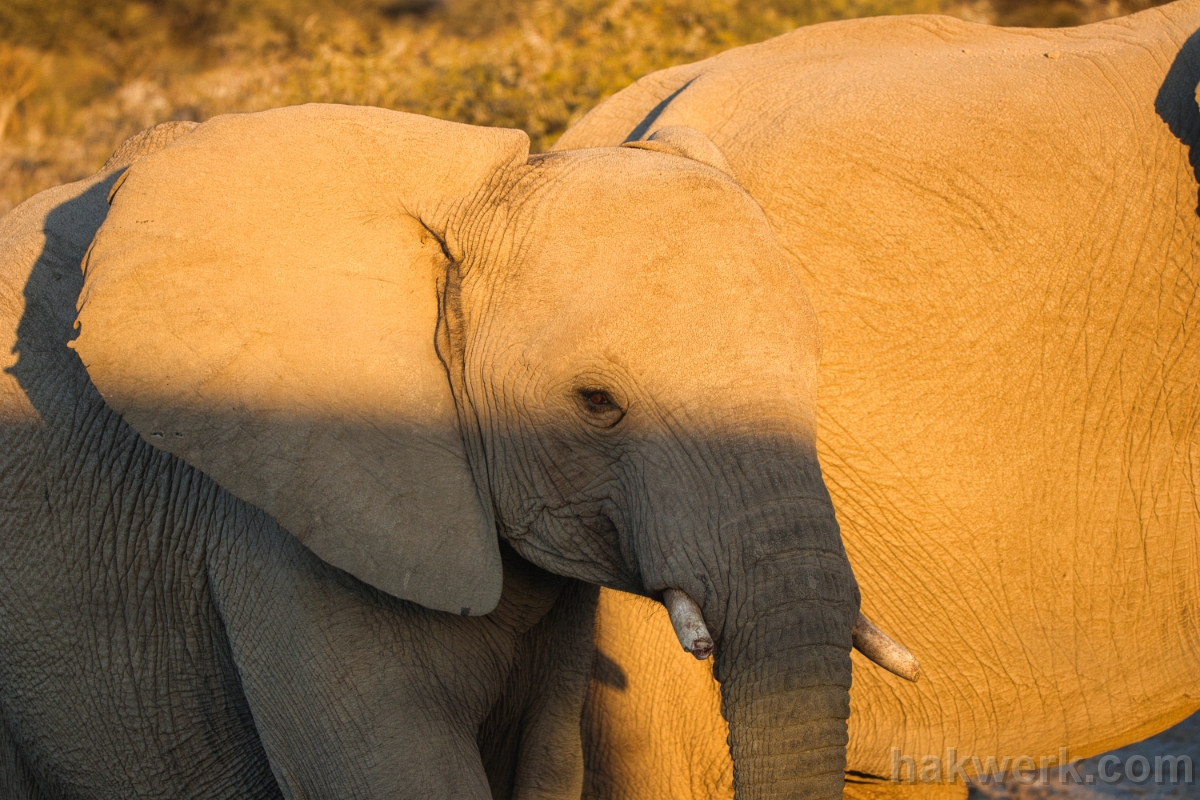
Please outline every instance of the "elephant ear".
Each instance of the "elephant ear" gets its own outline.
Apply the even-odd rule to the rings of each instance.
[[[707,136],[693,128],[686,126],[666,126],[656,131],[646,140],[627,142],[621,146],[625,147],[649,150],[685,157],[712,167],[736,180],[733,171],[723,153]]]
[[[493,609],[501,592],[501,567],[490,495],[473,478],[447,373],[435,350],[440,286],[451,266],[442,243],[452,222],[476,194],[527,158],[528,138],[520,131],[478,128],[380,109],[313,105],[216,118],[126,171],[111,199],[112,207],[86,258],[74,346],[103,398],[149,442],[205,471],[229,492],[262,508],[321,558],[387,593],[439,610],[476,615]]]

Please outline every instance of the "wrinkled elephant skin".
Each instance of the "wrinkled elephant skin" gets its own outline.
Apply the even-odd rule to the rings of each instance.
[[[578,798],[585,777],[580,719],[593,663],[593,623],[599,585],[671,603],[694,655],[711,656],[732,755],[729,780],[741,798],[841,796],[844,777],[852,643],[861,628],[858,591],[816,455],[816,381],[820,342],[812,305],[757,202],[728,173],[722,154],[698,132],[678,131],[643,146],[530,156],[523,132],[460,125],[381,109],[312,105],[159,127],[126,144],[95,177],[36,196],[0,222],[0,317],[14,357],[0,382],[0,482],[0,793],[7,797],[251,797]]]
[[[1197,338],[1200,225],[1195,167],[1200,125],[1195,95],[1200,74],[1200,4],[1189,0],[1083,28],[1053,31],[988,28],[942,17],[879,18],[821,25],[646,77],[593,110],[555,146],[566,151],[648,138],[666,127],[689,126],[708,136],[764,211],[814,301],[823,338],[818,409],[819,454],[863,597],[864,612],[908,646],[921,661],[921,682],[908,685],[855,659],[847,791],[893,775],[898,757],[945,759],[951,748],[973,773],[971,757],[1086,757],[1166,729],[1200,707],[1200,486],[1200,343]],[[623,693],[597,677],[589,707],[591,766],[605,798],[640,797],[651,773],[726,775],[721,727],[713,723],[704,674],[677,655],[675,678],[664,676],[661,652],[645,647],[607,658],[629,689]],[[619,599],[603,598],[599,644],[652,637],[619,629],[647,624],[648,616]],[[661,684],[683,717],[665,720],[651,694]],[[701,796],[681,777],[673,797]],[[631,749],[622,742],[665,740]]]

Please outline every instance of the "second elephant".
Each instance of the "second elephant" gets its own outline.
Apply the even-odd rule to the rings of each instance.
[[[660,131],[688,125],[712,137],[747,190],[761,202],[777,238],[813,299],[823,334],[818,449],[868,614],[896,633],[922,662],[922,682],[906,685],[879,671],[855,671],[849,732],[848,791],[898,778],[939,783],[974,773],[989,762],[1025,756],[1052,765],[1130,743],[1168,727],[1200,708],[1200,340],[1200,247],[1195,148],[1200,145],[1200,2],[1179,2],[1110,22],[1061,31],[995,29],[942,17],[885,18],[824,24],[644,78],[592,111],[556,145],[563,150],[650,140]],[[622,628],[644,625],[645,612],[610,597],[601,610],[600,646],[621,648],[625,691],[597,680],[590,714],[596,779],[606,798],[639,797],[662,773],[728,775],[723,736],[703,670],[621,643],[654,639]],[[671,796],[694,796],[688,779],[672,781]],[[693,702],[654,703],[654,691]]]

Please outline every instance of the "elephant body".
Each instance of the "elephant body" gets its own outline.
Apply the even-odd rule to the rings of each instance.
[[[990,757],[1081,758],[1152,735],[1200,708],[1200,383],[1196,151],[1199,141],[1200,5],[1189,0],[1083,28],[1053,31],[990,28],[941,17],[880,18],[823,24],[645,77],[593,110],[555,145],[565,151],[643,139],[668,126],[690,126],[707,135],[727,157],[733,174],[760,203],[814,302],[823,336],[818,407],[820,456],[867,612],[921,659],[922,679],[913,686],[855,663],[846,786],[899,776],[930,782],[952,780],[948,748],[974,773]],[[650,645],[613,658],[627,691],[597,679],[589,703],[589,738],[596,774],[625,776],[595,796],[639,797],[649,775],[672,771],[721,775],[723,750],[703,674],[678,656],[673,678],[662,677],[661,648]],[[644,634],[626,632],[652,618],[636,604],[605,597],[597,637],[601,652]],[[939,758],[942,769],[917,776],[899,758]],[[665,684],[674,699],[680,715],[664,717],[652,697]],[[680,780],[674,796],[699,796]]]
[[[19,797],[252,796],[572,797],[585,785],[596,796],[836,797],[882,785],[903,759],[979,758],[1085,756],[1166,727],[1197,709],[1198,613],[1196,309],[1197,182],[1189,148],[1197,141],[1200,3],[1190,1],[1067,32],[1002,31],[930,17],[835,22],[648,77],[598,107],[547,154],[529,155],[526,135],[369,108],[310,105],[151,130],[91,180],[38,195],[0,222],[5,327],[15,358],[3,378],[0,549],[0,789]],[[849,690],[862,606],[920,656],[924,678],[914,686],[860,667]],[[668,604],[680,645],[714,664],[684,663],[663,632],[639,628]],[[597,585],[647,598],[604,595],[592,664]]]
[[[578,798],[585,775],[580,721],[592,667],[597,585],[668,603],[687,618],[689,642],[714,647],[720,713],[728,722],[732,784],[741,797],[837,798],[843,790],[852,644],[859,618],[859,593],[817,460],[815,394],[819,338],[813,307],[756,201],[734,180],[719,149],[693,129],[632,146],[530,156],[524,132],[461,125],[381,109],[313,104],[154,129],[128,144],[93,178],[35,196],[0,222],[5,327],[15,358],[3,379],[0,548],[0,792],[19,797],[259,797]]]
[[[3,229],[3,329],[14,357],[3,378],[3,442],[0,452],[5,489],[0,561],[0,796],[11,800],[90,797],[565,797],[577,795],[582,772],[577,723],[589,664],[595,587],[545,573],[506,550],[505,593],[495,613],[485,617],[459,617],[395,599],[322,562],[266,514],[222,489],[207,475],[144,441],[102,400],[69,345],[82,278],[79,265],[108,208],[106,198],[125,166],[187,132],[187,125],[164,125],[127,144],[96,177],[41,194],[6,217]]]

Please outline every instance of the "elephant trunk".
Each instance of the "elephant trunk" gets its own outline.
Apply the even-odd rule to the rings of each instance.
[[[756,535],[745,551],[745,586],[733,588],[720,642],[716,648],[715,674],[721,682],[723,712],[729,724],[729,742],[733,759],[735,796],[740,800],[771,798],[841,798],[843,786],[849,707],[851,629],[858,615],[858,592],[830,509],[826,515],[802,522],[803,529],[790,534]],[[764,547],[763,542],[792,542],[789,548]]]

